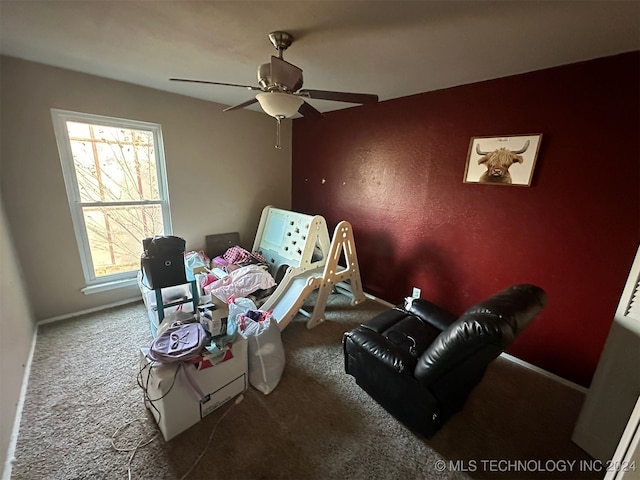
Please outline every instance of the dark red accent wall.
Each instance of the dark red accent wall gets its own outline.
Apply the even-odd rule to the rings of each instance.
[[[471,304],[513,283],[530,282],[544,287],[550,298],[547,308],[512,345],[508,353],[579,384],[589,386],[640,238],[640,51],[382,102],[329,113],[322,120],[298,119],[293,121],[292,209],[325,216],[331,229],[341,219],[352,223],[365,291],[396,304],[416,286],[421,287],[423,296],[459,314]],[[497,136],[543,133],[540,149],[531,187],[464,184],[463,177],[470,139],[475,136]]]

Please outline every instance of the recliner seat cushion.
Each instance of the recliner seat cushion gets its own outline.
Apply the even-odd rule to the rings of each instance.
[[[367,351],[381,362],[398,373],[405,373],[413,375],[417,359],[438,335],[440,331],[401,309],[393,309],[379,315],[366,324],[359,327],[347,334],[354,344]]]

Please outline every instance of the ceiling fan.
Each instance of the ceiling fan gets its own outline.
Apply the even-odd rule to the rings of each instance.
[[[238,87],[260,92],[253,98],[242,103],[225,108],[225,112],[246,107],[258,102],[265,113],[277,119],[277,141],[276,148],[280,148],[280,123],[282,119],[291,117],[297,113],[306,117],[319,118],[324,115],[304,99],[304,98],[337,101],[358,104],[377,103],[378,95],[368,94],[302,89],[303,81],[302,69],[284,60],[283,53],[293,43],[293,36],[287,32],[275,31],[269,34],[269,39],[278,52],[278,56],[271,56],[271,62],[259,65],[257,73],[258,86],[254,86],[201,80],[196,80],[177,78],[171,78],[170,81],[176,81]]]

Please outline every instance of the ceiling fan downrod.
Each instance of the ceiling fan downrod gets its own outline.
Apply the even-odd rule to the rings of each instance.
[[[278,115],[275,117],[277,122],[276,135],[276,143],[275,148],[277,149],[281,149],[281,120],[285,118],[287,118],[282,115]]]

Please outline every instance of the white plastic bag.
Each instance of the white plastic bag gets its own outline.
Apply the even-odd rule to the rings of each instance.
[[[209,271],[209,264],[210,260],[202,250],[198,252],[192,251],[185,253],[185,266],[195,274]]]
[[[243,297],[237,297],[233,296],[228,299],[229,318],[234,320],[239,325],[241,325],[241,317],[246,314],[250,310],[257,310],[255,303],[250,299]]]
[[[248,357],[249,381],[251,385],[266,395],[272,392],[280,381],[285,365],[285,355],[279,328],[276,321],[269,315],[267,319],[260,321],[255,321],[247,317],[243,319],[245,328],[240,333],[248,342]]]

